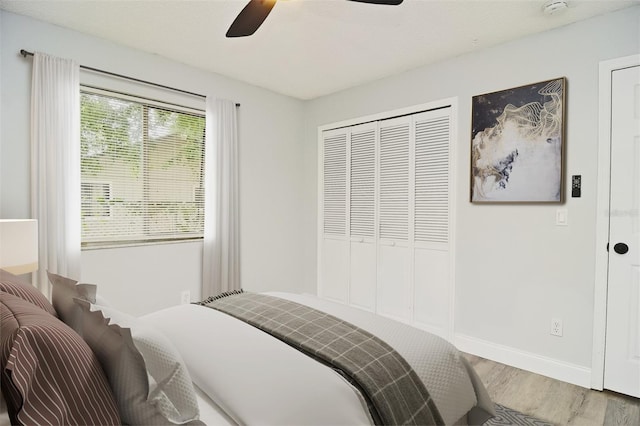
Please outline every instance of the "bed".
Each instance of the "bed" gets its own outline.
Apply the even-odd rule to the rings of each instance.
[[[8,273],[0,271],[2,326],[0,353],[2,392],[11,424],[196,424],[219,425],[252,424],[289,425],[387,424],[392,423],[481,424],[495,414],[492,402],[473,369],[453,346],[436,336],[387,318],[308,295],[285,293],[231,293],[196,304],[175,306],[137,318],[123,314],[99,299],[96,287],[51,274],[53,289],[52,304],[31,286]],[[90,379],[75,377],[71,387],[61,391],[55,375],[44,368],[34,371],[19,362],[21,351],[29,354],[39,364],[70,365],[78,360],[51,358],[78,351],[88,363],[87,374]],[[333,346],[312,340],[307,329],[317,328],[319,335],[326,334],[325,319],[336,322],[330,329],[340,331],[338,342],[343,352],[338,356],[324,354],[312,345],[334,351]],[[41,346],[49,345],[48,336],[61,334],[78,349],[38,354]],[[293,313],[297,321],[306,321],[304,328],[297,325],[294,340],[280,332],[293,323],[284,323],[283,316]],[[363,365],[355,358],[349,362],[357,347],[365,347],[372,359]],[[40,401],[33,384],[42,385],[49,401]],[[387,380],[384,385],[366,379],[382,371],[391,372],[371,380]],[[44,327],[44,336],[34,340],[31,335]],[[346,334],[365,343],[354,344],[346,340]],[[381,346],[384,356],[372,351],[373,344]],[[273,318],[263,319],[274,309],[280,309]],[[418,417],[427,411],[434,417]],[[418,390],[408,392],[407,383]],[[351,327],[349,332],[343,332],[341,327]],[[415,421],[428,418],[434,421]]]

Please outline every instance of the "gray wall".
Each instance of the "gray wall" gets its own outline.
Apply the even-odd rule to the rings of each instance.
[[[594,279],[598,113],[598,61],[639,53],[638,28],[640,6],[618,12],[462,56],[308,102],[305,111],[305,237],[315,242],[317,182],[317,126],[450,97],[458,97],[459,104],[457,154],[456,273],[456,301],[455,330],[459,343],[473,349],[523,355],[532,362],[537,358],[565,364],[585,382],[591,365]],[[580,173],[583,177],[582,198],[566,198],[565,205],[474,205],[469,202],[470,124],[472,96],[563,76],[568,80],[567,136],[565,177]],[[314,291],[316,271],[316,246],[307,244],[304,291]],[[564,319],[564,338],[549,335],[551,317]],[[569,226],[560,228],[555,225],[555,214],[559,206],[568,210]],[[568,180],[564,189],[570,194]]]
[[[29,132],[31,59],[24,59],[18,53],[21,48],[73,59],[82,64],[195,92],[234,100],[242,104],[239,111],[240,209],[242,280],[245,288],[255,290],[296,290],[302,279],[302,218],[300,214],[303,174],[301,137],[302,133],[302,102],[294,99],[153,55],[124,47],[113,43],[19,15],[0,11],[1,114],[0,119],[0,218],[30,218],[30,151]],[[99,285],[100,292],[118,306],[134,315],[179,303],[181,290],[191,290],[194,301],[200,295],[202,243],[178,245],[83,251],[82,279]]]

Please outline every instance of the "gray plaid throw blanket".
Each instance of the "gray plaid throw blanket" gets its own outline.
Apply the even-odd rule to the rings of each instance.
[[[367,400],[375,424],[400,425],[410,424],[421,425],[444,424],[443,419],[424,385],[413,369],[408,364],[393,348],[375,336],[343,320],[304,305],[271,296],[252,293],[234,292],[205,300],[199,304],[218,310],[244,321],[268,333],[312,357],[334,368],[358,388]]]

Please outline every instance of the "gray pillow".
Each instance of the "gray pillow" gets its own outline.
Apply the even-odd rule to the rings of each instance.
[[[104,373],[95,355],[81,337],[57,318],[33,304],[16,296],[0,291],[0,310],[2,317],[0,324],[0,383],[12,424],[71,425],[121,425],[114,398]]]
[[[91,305],[91,311],[100,310],[105,318],[109,318],[109,323],[129,328],[135,346],[144,359],[149,386],[149,399],[153,400],[164,418],[175,424],[182,424],[198,418],[199,414],[199,409],[194,387],[187,368],[178,350],[169,339],[151,324],[107,306]]]
[[[78,284],[77,281],[66,277],[49,272],[47,272],[50,281],[52,285],[52,304],[60,319],[75,331],[82,335],[80,322],[81,318],[81,308],[74,302],[74,298],[85,300],[91,303],[95,303],[96,292],[97,286],[92,284]]]
[[[197,421],[199,414],[197,402],[191,379],[177,351],[166,337],[134,318],[118,312],[110,308],[104,308],[108,316],[116,319],[110,323],[101,310],[91,311],[91,304],[81,299],[74,299],[81,312],[82,335],[98,358],[106,374],[116,399],[123,422],[130,425],[182,424]],[[115,321],[121,322],[125,327],[118,325]]]
[[[21,298],[43,309],[49,313],[57,317],[58,316],[55,310],[47,298],[35,287],[30,283],[19,277],[4,270],[0,269],[0,290]]]

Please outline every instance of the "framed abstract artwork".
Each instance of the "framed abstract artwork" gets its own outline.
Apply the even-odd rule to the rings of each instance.
[[[565,109],[566,79],[563,77],[500,91],[472,97],[471,172],[471,184],[470,201],[480,203],[525,202],[563,202],[563,155],[565,140]]]

